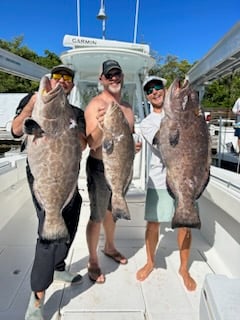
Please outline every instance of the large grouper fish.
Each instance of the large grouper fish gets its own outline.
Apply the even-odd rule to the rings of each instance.
[[[121,219],[131,220],[129,209],[125,197],[127,191],[133,175],[133,164],[135,153],[135,146],[132,134],[128,123],[120,107],[117,103],[112,103],[108,108],[104,117],[102,152],[105,176],[108,184],[112,191],[112,213],[114,221]]]
[[[172,228],[180,227],[201,228],[201,222],[199,216],[199,209],[196,201],[201,195],[208,183],[210,174],[211,154],[211,149],[210,138],[207,124],[204,117],[204,113],[200,105],[198,93],[194,90],[188,81],[184,81],[182,88],[181,83],[177,78],[171,85],[166,94],[163,107],[165,115],[161,123],[159,132],[156,136],[157,143],[167,170],[167,174],[166,181],[169,192],[175,200],[176,209],[172,221]]]
[[[81,154],[81,147],[79,137],[79,132],[74,112],[68,101],[63,89],[60,84],[52,89],[49,78],[44,76],[41,80],[31,118],[27,118],[24,123],[24,131],[27,135],[27,155],[28,161],[34,180],[33,187],[34,195],[45,212],[45,216],[42,233],[41,234],[43,239],[52,240],[68,238],[68,232],[62,214],[64,207],[68,204],[76,190],[80,166]]]

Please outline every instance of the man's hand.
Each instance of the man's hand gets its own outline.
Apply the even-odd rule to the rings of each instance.
[[[104,124],[104,118],[106,111],[106,110],[105,106],[101,106],[98,108],[98,112],[96,118],[97,119],[99,128],[103,130]]]
[[[133,133],[133,137],[135,144],[135,151],[136,153],[140,151],[142,148],[142,143],[140,135],[139,135],[135,133]]]

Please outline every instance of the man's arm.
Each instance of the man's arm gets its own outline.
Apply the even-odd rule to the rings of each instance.
[[[29,117],[31,117],[33,108],[36,101],[36,94],[33,94],[28,102],[23,108],[21,112],[14,118],[12,122],[12,126],[11,130],[14,137],[21,137],[23,134],[23,124],[25,119]]]
[[[94,150],[95,150],[101,146],[102,144],[103,131],[102,130],[103,121],[106,108],[106,107],[101,99],[95,98],[93,98],[88,105],[85,110],[86,130],[87,141],[90,148]]]

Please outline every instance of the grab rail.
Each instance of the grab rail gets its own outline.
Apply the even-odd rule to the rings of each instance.
[[[213,174],[211,174],[211,178],[212,177],[217,180],[225,184],[227,188],[229,188],[233,189],[237,191],[240,191],[240,185],[235,184],[231,182],[230,181],[223,178],[220,178],[220,177]]]

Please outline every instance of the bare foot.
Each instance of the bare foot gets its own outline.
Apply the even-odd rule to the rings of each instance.
[[[142,281],[144,281],[149,275],[153,270],[153,266],[152,265],[146,264],[146,265],[137,271],[136,276],[137,280]]]
[[[179,271],[179,273],[182,277],[184,284],[187,290],[192,291],[194,291],[196,289],[197,285],[195,281],[188,272]]]

